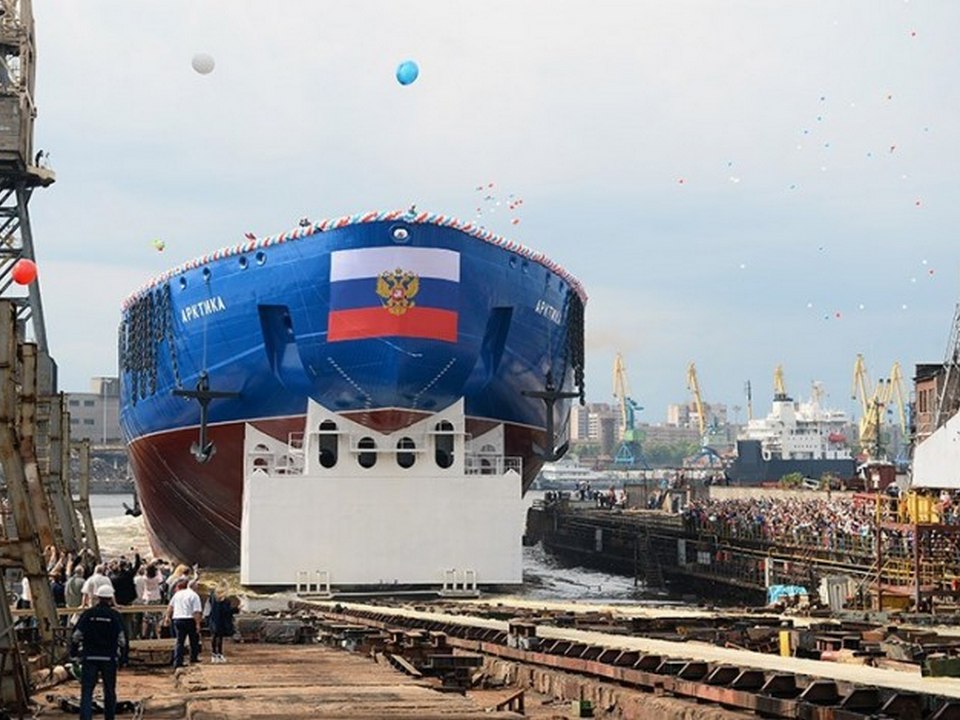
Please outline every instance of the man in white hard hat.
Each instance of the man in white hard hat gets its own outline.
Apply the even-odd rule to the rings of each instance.
[[[118,664],[125,664],[127,643],[120,614],[113,609],[114,588],[109,584],[98,587],[95,592],[98,603],[82,613],[73,634],[74,650],[79,648],[79,655],[82,659],[80,720],[93,720],[93,692],[99,678],[103,679],[104,709],[104,720],[114,720],[116,705],[116,681]]]

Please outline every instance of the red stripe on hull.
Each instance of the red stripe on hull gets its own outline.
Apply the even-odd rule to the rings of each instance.
[[[389,434],[409,426],[428,417],[431,413],[397,409],[389,410],[343,412],[343,416],[352,421],[375,430],[384,434]]]
[[[172,431],[139,439],[128,446],[131,464],[152,550],[155,556],[211,568],[233,568],[239,565],[243,482],[244,423],[211,426],[208,430],[209,439],[215,444],[216,452],[208,463],[198,464],[189,450],[199,434],[196,428]],[[505,425],[506,455],[522,457],[524,462],[522,485],[525,490],[531,485],[543,462],[531,454],[532,443],[545,444],[544,433],[530,428]],[[304,431],[304,417],[258,421],[253,424],[258,430],[286,443],[290,433]],[[359,413],[351,418],[373,428],[388,426],[407,413],[392,411]],[[467,433],[476,436],[489,429],[490,421],[467,419]]]
[[[393,315],[382,307],[358,309],[331,311],[328,316],[328,342],[351,340],[380,337],[407,337],[439,340],[453,343],[457,342],[458,312],[431,308],[413,307],[398,315]]]

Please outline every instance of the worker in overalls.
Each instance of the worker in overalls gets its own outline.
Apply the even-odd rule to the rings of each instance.
[[[108,584],[97,588],[95,592],[98,602],[80,616],[73,634],[72,655],[77,656],[77,649],[82,660],[80,720],[93,720],[93,692],[99,679],[103,680],[104,720],[114,720],[116,708],[116,684],[118,664],[126,664],[127,640],[124,634],[121,615],[112,608],[114,588]]]

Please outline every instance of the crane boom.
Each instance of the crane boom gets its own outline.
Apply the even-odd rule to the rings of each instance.
[[[869,398],[867,389],[869,382],[865,362],[862,354],[857,354],[854,369],[853,383],[851,393],[851,398],[855,400],[859,398],[861,402],[861,411],[865,416],[869,411]]]
[[[879,455],[883,409],[895,400],[898,406],[899,421],[902,433],[906,434],[907,430],[906,405],[902,385],[902,372],[899,362],[894,362],[889,378],[880,378],[875,386],[870,383],[863,355],[858,353],[855,365],[852,392],[852,398],[860,400],[862,414],[859,423],[860,445],[869,455]]]
[[[687,373],[687,385],[692,394],[694,401],[698,418],[699,431],[702,438],[706,435],[706,420],[704,414],[704,409],[694,362],[690,362]]]
[[[629,428],[628,423],[628,411],[629,407],[627,400],[629,393],[627,382],[625,365],[622,354],[618,352],[615,357],[613,368],[613,396],[618,399],[621,436]]]
[[[908,429],[906,406],[902,381],[902,371],[899,362],[895,362],[892,368],[890,378],[893,396],[897,403],[898,411],[898,418],[902,435],[906,436]]]
[[[781,364],[779,364],[775,367],[774,374],[774,393],[776,399],[783,399],[787,397],[785,386],[783,368]]]

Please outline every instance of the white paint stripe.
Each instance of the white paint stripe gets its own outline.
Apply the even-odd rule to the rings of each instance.
[[[416,273],[419,277],[441,279],[459,283],[460,271],[460,260],[458,252],[440,248],[390,247],[376,247],[337,251],[331,252],[330,282],[376,277],[385,271],[399,268]]]

